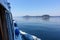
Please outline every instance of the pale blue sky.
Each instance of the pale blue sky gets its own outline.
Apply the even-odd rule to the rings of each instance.
[[[11,4],[11,11],[14,17],[15,16],[20,16],[29,15],[34,16],[38,16],[41,15],[39,16],[46,14],[48,14],[52,16],[60,16],[60,0],[8,0]]]

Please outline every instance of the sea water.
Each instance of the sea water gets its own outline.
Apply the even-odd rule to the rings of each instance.
[[[47,19],[43,19],[42,17],[26,17],[28,18],[22,17],[16,17],[13,19],[17,22],[19,29],[23,31],[32,35],[38,36],[37,37],[42,39],[43,40],[60,40],[60,17],[51,17]]]

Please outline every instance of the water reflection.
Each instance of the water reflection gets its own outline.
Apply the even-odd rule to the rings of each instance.
[[[37,22],[40,21],[38,22],[45,21],[49,21],[50,19],[50,17],[45,17],[47,18],[43,17],[24,17],[22,18],[26,21],[35,22],[33,21]]]
[[[42,20],[47,21],[51,20],[50,19],[50,17],[48,18],[42,18]]]
[[[40,23],[45,24],[43,23],[50,24],[60,24],[60,17],[51,17],[47,19],[45,19],[41,17],[35,18],[37,17],[29,17],[25,18],[21,17],[15,17],[17,18],[13,18],[19,23]]]

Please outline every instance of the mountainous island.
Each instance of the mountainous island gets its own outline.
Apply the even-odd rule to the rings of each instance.
[[[39,17],[46,19],[50,17],[50,15],[46,15],[38,16],[31,16],[27,15],[22,17],[27,18],[41,18]]]

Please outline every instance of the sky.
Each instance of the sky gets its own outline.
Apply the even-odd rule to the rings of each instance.
[[[60,16],[60,0],[8,0],[9,3],[10,1],[12,15],[15,16],[23,16],[27,15],[34,16],[39,16],[47,14],[51,16]]]

